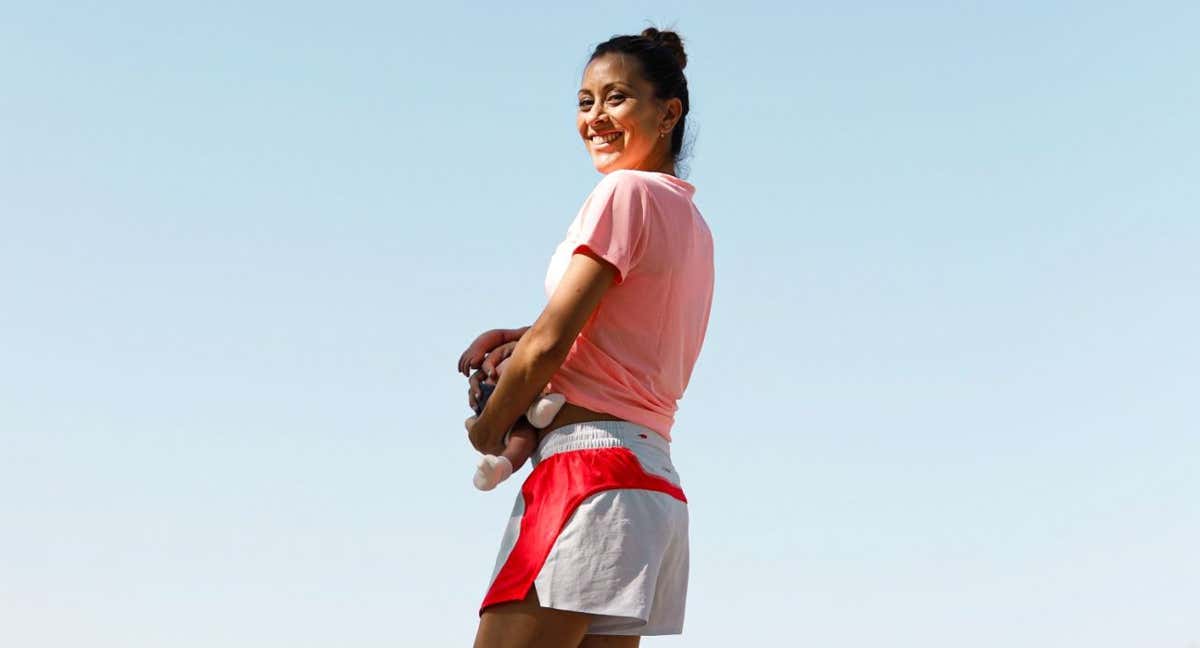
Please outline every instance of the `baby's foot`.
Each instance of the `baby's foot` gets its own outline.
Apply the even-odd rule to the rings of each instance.
[[[507,458],[502,456],[484,455],[479,461],[473,481],[476,488],[483,491],[490,491],[513,473],[513,466]]]
[[[549,425],[565,403],[565,396],[562,394],[554,393],[540,397],[531,405],[526,414],[526,417],[535,428],[544,428]]]

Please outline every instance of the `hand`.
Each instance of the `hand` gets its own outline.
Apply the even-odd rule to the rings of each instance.
[[[489,381],[494,382],[498,380],[503,371],[503,367],[514,351],[518,343],[517,341],[510,341],[496,347],[489,352],[481,363],[481,369],[486,375]]]
[[[476,444],[472,433],[474,425],[478,419],[478,416],[471,416],[466,419],[464,423],[468,434],[468,440],[474,447]]]
[[[486,355],[493,352],[500,346],[520,340],[531,327],[527,326],[516,329],[492,329],[478,336],[461,356],[458,362],[458,371],[465,376],[469,374],[470,370],[481,366]],[[497,365],[511,353],[511,348],[493,363],[493,367]]]
[[[469,376],[468,403],[472,410],[476,409],[479,400],[482,396],[481,384],[489,381],[485,373],[481,370],[477,370]]]
[[[476,424],[479,418],[476,416],[471,416],[465,420],[465,425],[468,435],[468,439],[472,446],[478,451],[484,454],[500,455],[504,450],[502,445],[495,447],[486,447],[484,443],[486,436],[483,430],[477,429]]]
[[[517,344],[515,341],[501,345],[487,355],[480,368],[469,377],[469,396],[468,401],[471,408],[475,409],[482,395],[481,384],[496,385]]]
[[[470,370],[480,367],[486,355],[495,348],[505,343],[507,337],[503,329],[492,329],[481,334],[474,340],[462,354],[458,362],[458,371],[465,376],[469,375]]]

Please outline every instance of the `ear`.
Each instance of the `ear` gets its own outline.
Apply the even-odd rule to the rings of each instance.
[[[668,99],[664,103],[664,116],[662,120],[662,125],[667,132],[671,132],[674,128],[682,114],[682,101],[677,97]]]

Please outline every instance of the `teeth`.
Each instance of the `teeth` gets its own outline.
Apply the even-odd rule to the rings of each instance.
[[[590,139],[594,144],[598,144],[610,142],[614,141],[620,137],[621,133],[617,132],[605,137],[603,136],[594,136]]]

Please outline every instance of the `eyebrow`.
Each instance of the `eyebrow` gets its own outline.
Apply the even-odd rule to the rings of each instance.
[[[610,88],[617,85],[621,85],[626,86],[632,88],[631,84],[621,81],[614,81],[616,82],[611,82],[602,87],[602,91]],[[578,93],[591,92],[585,88],[580,88]]]

